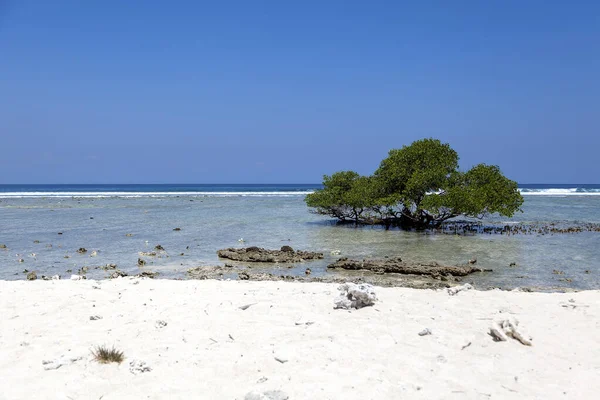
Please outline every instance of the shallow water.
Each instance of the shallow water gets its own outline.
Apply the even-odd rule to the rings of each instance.
[[[600,232],[546,235],[486,235],[464,236],[408,232],[369,227],[338,226],[326,217],[311,214],[303,202],[303,192],[275,193],[267,195],[222,195],[195,193],[153,197],[56,197],[52,196],[12,197],[6,196],[0,199],[0,242],[9,248],[0,250],[0,279],[25,279],[24,269],[46,275],[69,276],[83,266],[93,267],[115,262],[119,269],[130,274],[139,273],[138,252],[151,250],[159,243],[165,248],[170,257],[146,258],[148,265],[142,269],[160,272],[163,278],[185,277],[187,269],[194,266],[222,264],[215,253],[220,248],[255,246],[275,249],[287,244],[299,249],[325,252],[326,259],[294,266],[277,266],[262,270],[290,274],[302,274],[308,265],[315,276],[335,273],[326,271],[326,265],[338,257],[329,255],[331,250],[340,250],[344,257],[370,257],[399,256],[405,259],[425,262],[434,260],[445,264],[464,263],[475,256],[478,266],[495,271],[468,276],[466,280],[474,282],[478,287],[499,287],[508,288],[524,286],[583,289],[600,288]],[[521,213],[511,219],[493,217],[490,222],[505,223],[600,223],[600,196],[528,196]],[[101,278],[107,275],[105,271],[89,268],[88,278]],[[82,246],[89,251],[80,255],[75,251]],[[98,256],[91,257],[92,250],[98,250]],[[554,274],[553,270],[565,271],[562,275]],[[508,267],[513,261],[518,267]],[[173,231],[178,226],[182,231]]]

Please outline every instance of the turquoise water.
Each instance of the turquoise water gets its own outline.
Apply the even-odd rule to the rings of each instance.
[[[304,195],[319,185],[105,185],[63,186],[1,185],[0,190],[0,244],[5,244],[8,249],[0,249],[0,279],[24,279],[23,269],[40,274],[69,276],[83,266],[92,267],[112,263],[130,274],[138,273],[138,252],[152,250],[157,243],[165,248],[169,257],[150,259],[145,269],[161,272],[161,277],[172,278],[185,277],[185,271],[193,266],[222,264],[215,255],[219,248],[253,246],[277,248],[285,244],[300,249],[322,251],[326,254],[325,260],[309,263],[314,275],[329,274],[325,266],[337,258],[328,254],[333,250],[340,250],[346,257],[370,257],[397,256],[416,261],[437,261],[443,263],[463,263],[476,256],[479,266],[493,269],[494,273],[478,274],[468,278],[480,287],[497,286],[507,288],[526,286],[585,289],[600,288],[600,233],[589,232],[552,235],[487,235],[465,236],[408,232],[370,227],[359,228],[337,225],[328,218],[310,213],[303,201]],[[567,224],[600,223],[600,188],[596,185],[574,185],[539,187],[522,187],[525,198],[524,211],[511,219],[491,218],[489,222],[502,223]],[[286,266],[274,267],[274,272],[303,273],[306,264],[290,269]],[[105,271],[90,269],[88,277],[100,278],[106,275]],[[89,253],[82,255],[75,252],[80,247],[86,247]],[[555,275],[552,270],[561,270],[565,274]],[[97,257],[89,256],[97,249]],[[518,267],[508,267],[513,261]]]

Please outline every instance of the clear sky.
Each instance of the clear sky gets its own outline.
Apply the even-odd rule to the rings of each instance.
[[[0,183],[319,183],[323,174],[349,168],[370,175],[390,150],[427,136],[447,141],[459,152],[463,169],[480,162],[499,165],[507,176],[522,183],[600,183],[600,1],[479,0],[467,1],[307,1],[222,1],[0,0]]]

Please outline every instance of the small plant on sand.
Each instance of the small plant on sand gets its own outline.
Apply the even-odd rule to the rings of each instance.
[[[120,364],[124,359],[124,353],[118,350],[113,347],[109,348],[106,346],[97,346],[93,351],[92,349],[92,354],[97,362],[104,364],[109,364],[107,363],[115,362]]]

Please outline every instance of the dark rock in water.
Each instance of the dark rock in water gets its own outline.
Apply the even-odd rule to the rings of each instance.
[[[427,264],[414,263],[401,261],[401,258],[380,259],[366,260],[353,260],[346,258],[342,258],[327,267],[332,269],[339,268],[349,270],[368,270],[381,273],[397,273],[402,274],[425,275],[436,277],[441,277],[450,275],[455,276],[465,276],[471,273],[486,271],[480,268],[473,267],[472,265],[446,266],[434,262]]]
[[[193,279],[197,279],[201,280],[208,279],[218,279],[222,278],[225,272],[230,272],[226,266],[198,266],[200,267],[191,268],[187,270],[188,276]]]
[[[269,250],[253,246],[251,247],[239,249],[231,248],[220,250],[217,253],[219,257],[236,261],[249,262],[266,262],[273,263],[296,262],[301,262],[306,260],[321,259],[323,258],[323,253],[319,253],[302,251],[294,251],[290,246],[283,246],[281,250]]]
[[[87,249],[83,248],[79,248],[77,251],[77,253],[83,254],[87,252]]]
[[[291,252],[293,253],[294,251],[292,247],[290,246],[285,245],[281,247],[280,251],[285,252]]]
[[[60,235],[64,234],[61,232],[56,233],[59,235]]]
[[[128,274],[124,272],[117,269],[113,273],[109,275],[109,279],[116,279],[116,278],[128,276]]]
[[[146,261],[140,258],[138,258],[137,265],[140,266],[144,266],[146,265]]]
[[[155,246],[155,250],[160,251],[164,251],[164,248],[159,244]]]
[[[152,278],[152,279],[159,275],[159,273],[157,272],[147,271],[143,271],[143,272],[137,275],[137,277],[143,277]]]
[[[239,272],[238,274],[238,278],[241,280],[249,280],[250,278],[249,274],[246,272]]]
[[[26,278],[28,278],[26,279],[32,281],[37,279],[37,276],[35,272],[31,272],[29,273],[28,273]]]

